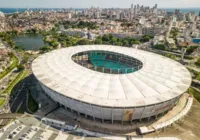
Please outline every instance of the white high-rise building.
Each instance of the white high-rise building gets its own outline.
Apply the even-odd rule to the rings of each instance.
[[[158,5],[156,3],[155,6],[156,10],[158,7]]]
[[[134,7],[133,3],[132,5],[131,3],[131,9],[135,8]]]

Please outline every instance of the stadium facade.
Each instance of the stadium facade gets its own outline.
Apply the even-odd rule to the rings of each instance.
[[[53,99],[56,102],[70,110],[86,117],[90,117],[94,119],[100,119],[103,121],[110,121],[113,123],[114,121],[129,122],[136,120],[148,119],[153,116],[157,117],[157,116],[166,112],[174,107],[179,99],[188,89],[191,83],[191,76],[188,70],[184,66],[177,62],[157,54],[131,48],[117,46],[101,45],[88,45],[84,46],[80,46],[56,50],[39,56],[32,64],[32,70],[34,75],[47,95]],[[102,59],[110,61],[117,60],[117,63],[111,64],[114,66],[118,66],[112,69],[112,66],[103,68]],[[91,59],[94,53],[96,59],[92,60],[98,66],[91,66]],[[112,63],[106,63],[106,65],[110,64]],[[96,62],[97,58],[99,63]],[[123,62],[125,66],[122,66]],[[119,62],[120,67],[118,65]]]

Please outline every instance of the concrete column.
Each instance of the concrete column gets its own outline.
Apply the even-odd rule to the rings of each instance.
[[[145,110],[146,106],[145,106],[142,113],[140,119],[140,123],[142,120],[143,114]]]
[[[121,125],[123,125],[123,114],[125,110],[125,107],[122,112],[121,119]]]
[[[112,119],[112,125],[113,123],[113,107],[112,109],[112,113],[111,111]]]
[[[160,113],[160,110],[159,110],[156,115],[156,120],[157,118],[157,117]],[[163,102],[160,108],[160,109],[164,106],[165,102]]]
[[[170,102],[170,107],[168,107],[169,108],[165,111],[170,110],[169,109],[171,107],[172,101],[172,99]],[[163,110],[162,116],[164,116],[165,110],[164,112]]]
[[[134,115],[135,109],[136,111],[136,107],[134,107],[133,111],[132,120],[131,118],[131,123],[132,125]]]
[[[90,107],[93,112],[94,112],[94,111],[91,104],[90,103]],[[93,116],[92,116],[94,121],[95,121],[95,117]]]
[[[104,120],[103,109],[104,108],[100,107],[101,109],[101,115],[102,123],[104,123]]]
[[[155,106],[158,104],[155,104],[151,111],[150,115],[149,116],[148,121],[149,121],[152,115],[152,113],[155,108]]]

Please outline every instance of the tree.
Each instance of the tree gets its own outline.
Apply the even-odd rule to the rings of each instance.
[[[195,50],[196,48],[197,50],[198,46],[189,46],[191,47],[187,47],[186,52],[188,54],[192,54]]]
[[[104,42],[108,42],[110,39],[110,38],[109,34],[105,34],[102,38],[103,43]]]
[[[58,46],[59,44],[59,42],[58,42],[54,40],[54,41],[51,42],[51,46],[55,47],[54,48]]]
[[[165,56],[174,60],[176,60],[176,56],[169,53],[168,52]]]
[[[94,40],[94,44],[102,44],[103,43],[101,37],[97,37],[95,41]]]
[[[200,66],[200,58],[198,58],[196,62],[196,65]]]
[[[161,50],[166,50],[167,49],[166,45],[162,44],[158,44],[154,46],[153,47],[153,48]]]
[[[128,48],[129,44],[128,40],[123,40],[123,46],[127,46]]]
[[[75,42],[71,41],[66,41],[66,46],[69,47],[75,45],[73,44],[77,44]]]
[[[61,43],[62,47],[66,47],[67,46],[66,41],[62,41]]]
[[[200,73],[197,77],[197,80],[200,80]]]
[[[139,40],[142,42],[149,42],[152,37],[149,35],[145,35]]]
[[[117,43],[117,38],[113,37],[112,37],[110,41],[110,43],[114,45],[115,44]]]
[[[41,53],[46,52],[50,51],[54,48],[50,46],[44,46],[40,48],[40,51],[43,52]]]
[[[17,67],[17,70],[20,71],[24,70],[26,68],[21,64],[20,63]]]
[[[92,44],[88,41],[90,40],[84,39],[82,39],[78,41],[77,44],[78,45],[85,45]]]
[[[130,46],[132,46],[134,44],[141,44],[141,42],[137,40],[135,41],[131,41]]]
[[[29,58],[28,56],[24,56],[22,60],[22,64],[24,64],[28,62]]]

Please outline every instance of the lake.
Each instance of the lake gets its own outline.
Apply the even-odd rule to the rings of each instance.
[[[22,47],[26,50],[33,50],[37,51],[38,50],[42,47],[46,45],[48,45],[44,43],[42,39],[43,38],[42,35],[37,35],[29,34],[25,34],[27,35],[22,35],[18,36],[15,38],[14,39],[14,40],[16,44],[16,46],[18,46]]]

